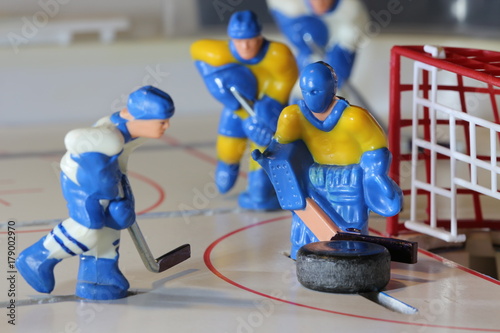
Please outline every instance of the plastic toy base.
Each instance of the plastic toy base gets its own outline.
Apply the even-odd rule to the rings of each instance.
[[[324,241],[304,245],[298,252],[296,261],[297,271],[297,277],[300,283],[305,287],[313,290],[336,293],[354,293],[378,291],[384,288],[390,280],[390,255],[386,248],[376,244],[354,241]]]
[[[128,296],[128,290],[120,288],[116,286],[106,285],[102,285],[84,282],[78,282],[76,286],[76,290],[75,295],[81,298],[87,299],[98,300],[106,300],[119,299]]]

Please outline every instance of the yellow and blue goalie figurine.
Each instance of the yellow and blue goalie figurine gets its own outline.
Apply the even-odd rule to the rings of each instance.
[[[393,216],[401,210],[403,197],[401,189],[387,174],[391,159],[385,134],[379,125],[367,110],[350,104],[343,98],[336,96],[337,86],[337,77],[332,67],[323,62],[316,62],[305,67],[300,76],[299,82],[303,98],[297,104],[286,107],[281,113],[274,138],[264,153],[254,150],[252,156],[268,172],[278,195],[282,208],[294,211],[306,209],[306,199],[311,198],[315,203],[338,227],[341,231],[364,234],[368,234],[368,219],[370,210],[383,216]],[[291,258],[295,259],[298,249],[304,245],[319,240],[297,214],[293,212],[291,234]]]

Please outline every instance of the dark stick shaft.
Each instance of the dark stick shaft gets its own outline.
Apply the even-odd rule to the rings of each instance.
[[[331,240],[352,240],[363,241],[378,244],[383,246],[387,248],[391,256],[391,260],[397,262],[412,264],[416,263],[417,259],[418,243],[414,242],[391,238],[373,236],[350,233],[339,232],[333,236]]]

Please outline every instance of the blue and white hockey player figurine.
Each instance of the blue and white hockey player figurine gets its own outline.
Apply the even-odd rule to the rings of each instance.
[[[267,4],[278,27],[296,51],[297,63],[300,71],[309,64],[318,61],[324,61],[334,68],[338,78],[338,86],[340,90],[345,81],[349,79],[354,63],[357,52],[363,40],[369,21],[369,16],[366,8],[360,0],[267,0]]]
[[[17,269],[27,282],[38,292],[51,293],[55,286],[54,268],[61,260],[80,254],[80,263],[76,291],[76,295],[82,298],[98,300],[117,299],[128,295],[129,283],[118,267],[120,231],[131,226],[135,221],[134,199],[126,173],[128,158],[131,152],[147,138],[159,138],[169,126],[169,119],[174,113],[174,105],[170,95],[152,86],[145,86],[130,94],[127,105],[124,109],[98,121],[93,127],[72,130],[65,137],[66,152],[61,161],[61,182],[62,190],[69,212],[69,217],[36,243],[21,252],[16,262]]]

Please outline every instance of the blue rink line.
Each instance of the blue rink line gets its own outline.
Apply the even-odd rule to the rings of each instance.
[[[188,144],[172,145],[159,144],[157,145],[148,145],[137,148],[136,152],[173,150],[196,148],[200,149],[203,148],[211,148],[215,147],[215,141],[211,141],[207,142],[197,142]],[[29,158],[33,158],[52,157],[57,156],[61,157],[67,152],[63,150],[54,150],[52,151],[35,152],[11,153],[0,153],[0,160],[22,159]]]
[[[226,214],[236,213],[241,213],[242,209],[238,207],[234,207],[230,208],[203,209],[195,210],[170,211],[158,212],[150,212],[138,215],[138,219],[142,220],[144,219],[173,218],[180,217],[184,218],[196,216],[210,216]],[[16,228],[39,226],[53,226],[58,224],[65,220],[66,218],[62,219],[52,219],[40,220],[26,221],[16,222]],[[8,221],[4,222],[0,222],[0,230],[4,230],[7,229]]]

